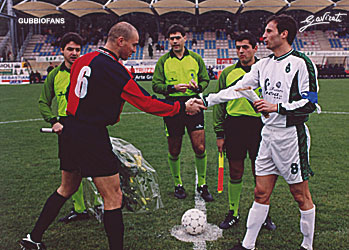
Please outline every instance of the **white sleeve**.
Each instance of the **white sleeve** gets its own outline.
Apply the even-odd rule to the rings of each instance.
[[[311,113],[318,107],[318,110],[321,111],[321,108],[317,104],[318,81],[317,80],[317,70],[315,65],[309,60],[307,62],[303,61],[299,67],[298,76],[298,84],[299,94],[301,95],[301,99],[295,101],[284,103],[280,103],[278,106],[279,113],[285,115],[291,114],[294,115],[299,115]]]
[[[244,97],[246,97],[239,92],[235,89],[242,88],[252,87],[252,89],[255,89],[259,87],[259,74],[258,63],[257,63],[253,65],[250,72],[245,74],[241,80],[240,80],[234,85],[225,89],[221,90],[217,93],[210,93],[207,97],[203,97],[205,105],[208,107],[210,107],[214,105],[227,102],[231,100],[240,98]]]

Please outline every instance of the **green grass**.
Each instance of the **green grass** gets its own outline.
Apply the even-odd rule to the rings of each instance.
[[[19,249],[18,240],[31,230],[47,198],[58,186],[60,182],[59,162],[57,158],[57,139],[54,134],[40,134],[38,129],[49,125],[41,120],[12,123],[1,123],[7,121],[41,118],[37,106],[37,101],[42,85],[28,85],[26,86],[0,86],[0,233],[0,249]],[[167,162],[167,143],[163,129],[162,118],[144,114],[134,115],[122,114],[120,123],[108,129],[111,136],[124,138],[141,150],[146,160],[157,170],[164,208],[151,213],[141,214],[124,214],[125,232],[125,249],[139,250],[150,249],[154,250],[175,249],[182,250],[193,249],[193,244],[179,241],[170,235],[171,227],[180,224],[181,215],[188,209],[194,207],[194,157],[188,136],[184,137],[181,157],[183,181],[188,192],[188,197],[184,200],[178,200],[173,197],[173,184]],[[314,250],[337,250],[349,249],[348,213],[349,187],[348,161],[349,157],[348,114],[324,114],[312,114],[308,123],[312,137],[311,162],[315,175],[310,181],[310,187],[314,201],[317,207],[316,228],[314,243]],[[271,199],[271,216],[278,227],[275,232],[261,231],[257,241],[258,250],[296,250],[302,241],[299,225],[300,214],[296,203],[292,198],[287,185],[283,179],[279,178]],[[49,249],[75,250],[96,249],[108,249],[103,225],[92,219],[66,225],[54,222],[46,232],[43,239]],[[215,193],[217,176],[217,158],[215,136],[212,127],[212,112],[206,112],[206,144],[208,156],[207,182],[215,198],[214,202],[206,204],[209,223],[218,224],[224,217],[228,209],[227,198],[227,182],[221,195]],[[253,201],[254,184],[248,159],[247,161],[240,207],[241,221],[237,226],[224,232],[223,237],[213,242],[207,242],[207,248],[212,250],[229,248],[244,236],[247,213]],[[349,105],[347,98],[349,87],[347,80],[320,80],[320,90],[319,101],[324,111],[333,111],[349,112]],[[65,215],[71,208],[72,202],[68,201],[61,210],[59,217]],[[137,110],[128,104],[124,108],[125,113]],[[146,89],[151,90],[151,82],[141,83]],[[214,89],[215,82],[211,82],[209,91]],[[226,167],[225,180],[229,179]]]

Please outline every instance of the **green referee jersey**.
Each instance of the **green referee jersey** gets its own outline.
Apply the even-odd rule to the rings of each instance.
[[[157,93],[165,95],[167,97],[192,96],[198,94],[187,88],[186,93],[180,92],[172,92],[168,90],[168,85],[184,84],[188,84],[193,78],[201,87],[202,91],[207,87],[209,82],[209,78],[206,67],[204,63],[202,58],[196,53],[185,48],[183,58],[179,59],[177,58],[172,49],[161,57],[160,58],[157,63],[154,72],[152,82],[153,91]]]
[[[50,72],[45,80],[39,100],[39,110],[45,121],[49,122],[53,125],[57,120],[57,118],[53,112],[51,106],[53,98],[55,97],[57,98],[58,114],[59,117],[66,116],[67,99],[66,98],[67,88],[70,82],[70,70],[65,66],[64,61],[62,64],[54,69]]]
[[[260,113],[256,113],[251,103],[245,98],[240,98],[231,101],[214,106],[213,108],[214,130],[218,138],[224,138],[224,130],[223,125],[224,121],[228,115],[233,116],[247,116],[260,117],[261,115]],[[216,93],[221,90],[234,85],[243,77],[243,75],[250,71],[251,67],[249,66],[245,67],[241,65],[240,60],[239,62],[224,69],[220,75],[216,89]],[[258,87],[255,91],[259,97],[261,95]]]

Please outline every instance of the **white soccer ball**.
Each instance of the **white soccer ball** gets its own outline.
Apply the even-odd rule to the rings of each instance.
[[[194,235],[200,234],[205,230],[207,222],[206,219],[206,215],[201,210],[195,209],[189,209],[183,214],[182,219],[182,225],[187,233]]]

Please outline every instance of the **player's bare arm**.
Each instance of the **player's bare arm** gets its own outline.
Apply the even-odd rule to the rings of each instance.
[[[265,112],[269,113],[273,112],[277,112],[277,104],[273,104],[263,99],[262,99],[255,101],[253,104],[257,109],[258,112]]]

